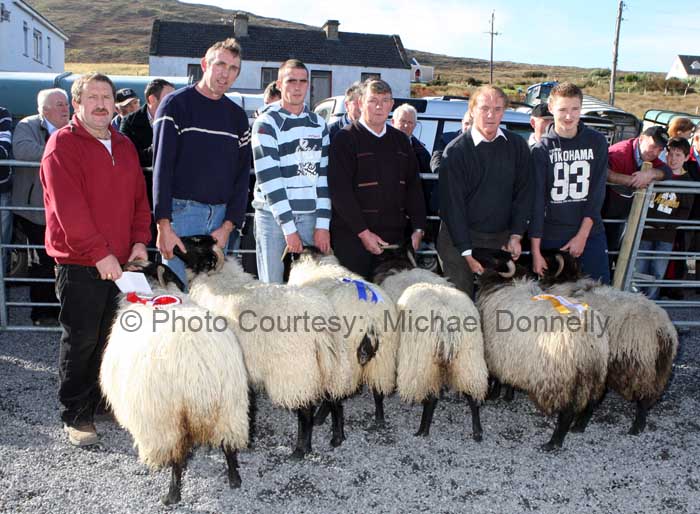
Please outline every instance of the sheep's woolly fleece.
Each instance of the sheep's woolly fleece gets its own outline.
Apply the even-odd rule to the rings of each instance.
[[[346,402],[346,441],[340,448],[330,449],[328,430],[314,430],[313,453],[299,463],[288,459],[296,432],[296,419],[263,398],[259,401],[258,436],[253,449],[240,452],[241,489],[230,490],[226,481],[224,456],[220,450],[197,450],[190,461],[183,484],[183,501],[174,509],[163,508],[158,502],[169,481],[170,471],[150,472],[139,460],[130,435],[113,421],[98,418],[99,447],[83,450],[70,447],[60,425],[56,395],[58,384],[58,333],[6,332],[0,335],[0,512],[11,514],[106,514],[175,512],[182,514],[260,513],[435,512],[582,514],[696,514],[700,477],[700,329],[681,334],[681,342],[669,388],[659,403],[650,411],[647,431],[636,437],[626,436],[634,407],[616,394],[608,394],[584,434],[568,434],[564,449],[550,454],[538,451],[539,443],[550,434],[555,420],[542,416],[521,393],[512,403],[487,401],[481,409],[484,437],[483,443],[472,442],[470,428],[465,422],[466,402],[448,393],[438,405],[430,439],[414,438],[417,411],[394,395],[386,399],[387,429],[375,431],[371,396],[366,393]],[[28,309],[14,309],[10,312],[10,323],[30,325]],[[10,287],[11,301],[29,301],[26,287]],[[674,319],[692,316],[690,310],[676,311]]]

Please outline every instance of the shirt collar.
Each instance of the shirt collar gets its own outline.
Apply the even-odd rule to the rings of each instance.
[[[52,133],[58,129],[48,121],[50,120],[43,118],[44,123],[49,135],[54,134]]]
[[[153,117],[151,114],[149,108],[148,110],[148,106],[146,106],[146,111],[148,120],[150,125],[153,125]]]
[[[635,147],[635,160],[638,168],[639,168],[643,165],[643,161],[641,155],[639,142],[639,138],[638,137]]]
[[[376,137],[380,138],[384,136],[386,132],[386,124],[384,124],[381,132],[379,133],[376,132],[366,124],[364,119],[360,116],[359,123],[364,127],[372,134]]]
[[[471,129],[472,139],[475,146],[483,142],[489,143],[494,141],[500,137],[502,137],[507,140],[507,138],[500,127],[498,129],[496,135],[492,140],[488,140],[483,136],[479,130],[474,127]]]

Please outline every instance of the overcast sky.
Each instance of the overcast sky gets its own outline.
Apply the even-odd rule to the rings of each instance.
[[[341,31],[400,35],[405,47],[455,56],[489,59],[489,37],[485,32],[489,30],[491,12],[495,9],[495,30],[502,34],[495,37],[494,59],[527,63],[592,67],[611,67],[617,0],[557,0],[545,2],[533,0],[355,0],[339,2],[312,0],[185,0],[189,3],[203,3],[311,25],[320,26],[328,19],[339,19]],[[700,55],[700,2],[696,0],[628,0],[623,15],[620,43],[619,68],[630,71],[668,71],[675,56],[679,54]]]

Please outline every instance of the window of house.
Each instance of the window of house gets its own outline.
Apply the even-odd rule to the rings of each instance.
[[[24,55],[28,57],[29,55],[29,38],[28,36],[29,32],[29,28],[27,22],[23,22],[24,43]]]
[[[187,73],[188,77],[190,77],[192,82],[198,82],[203,77],[203,72],[200,64],[187,64]]]
[[[51,37],[47,36],[47,63],[48,67],[52,67],[52,46]]]
[[[270,68],[263,67],[261,70],[261,83],[260,88],[265,89],[269,83],[277,80],[278,68]]]
[[[364,82],[369,79],[381,79],[381,74],[379,73],[361,73],[361,82]]]
[[[43,62],[42,41],[42,33],[35,29],[33,33],[34,49],[33,56],[34,60],[39,62]]]

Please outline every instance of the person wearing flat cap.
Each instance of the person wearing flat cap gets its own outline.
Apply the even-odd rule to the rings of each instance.
[[[553,114],[548,110],[548,106],[545,102],[534,106],[531,112],[530,124],[534,132],[529,136],[528,145],[531,149],[539,142],[547,131],[549,127],[553,122]]]
[[[117,113],[111,123],[115,130],[119,131],[122,120],[124,118],[129,114],[136,111],[140,108],[140,99],[135,91],[130,88],[122,88],[117,91],[115,100],[115,106]]]

